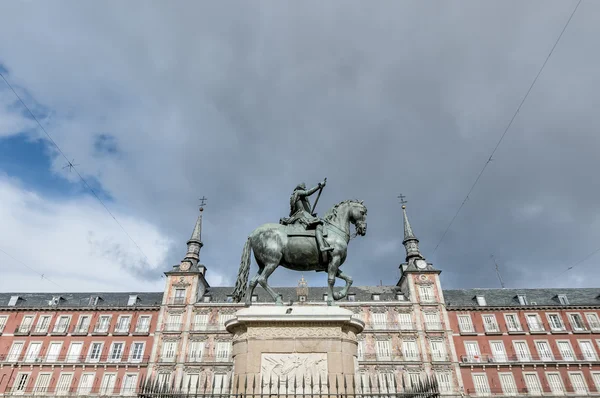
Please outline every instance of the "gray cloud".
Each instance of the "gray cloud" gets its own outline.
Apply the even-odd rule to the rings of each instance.
[[[599,124],[591,105],[599,103],[599,59],[595,48],[599,29],[593,16],[600,10],[597,3],[584,1],[481,181],[435,254],[433,249],[503,131],[573,9],[575,1],[478,3],[473,1],[431,6],[421,2],[327,2],[228,4],[178,3],[178,7],[137,2],[101,4],[54,3],[50,6],[15,3],[0,18],[0,36],[13,38],[0,42],[0,60],[15,82],[27,88],[35,99],[56,112],[49,129],[66,152],[75,156],[86,174],[97,178],[122,208],[155,224],[179,242],[164,269],[181,259],[196,216],[196,197],[209,196],[204,225],[202,260],[210,270],[235,278],[244,239],[260,223],[276,221],[288,211],[288,195],[299,181],[313,184],[328,176],[328,184],[319,203],[319,213],[342,199],[363,198],[369,209],[368,236],[353,241],[345,267],[358,284],[395,283],[403,256],[401,214],[396,198],[400,191],[409,197],[409,214],[425,256],[442,270],[446,287],[498,287],[490,253],[498,259],[507,286],[597,286],[600,280],[592,259],[559,279],[552,277],[596,248],[600,237],[595,173],[598,168]],[[114,136],[119,156],[94,156],[99,133]],[[272,283],[294,285],[299,275],[277,270]],[[309,275],[311,284],[325,284],[324,275]]]

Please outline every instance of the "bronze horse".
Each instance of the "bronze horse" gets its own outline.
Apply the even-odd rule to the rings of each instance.
[[[334,250],[330,252],[327,264],[319,260],[319,253],[313,231],[305,231],[303,226],[295,225],[284,225],[271,223],[260,226],[251,233],[244,246],[237,280],[233,295],[234,301],[239,302],[245,299],[246,305],[250,305],[254,289],[259,284],[270,294],[277,305],[282,305],[282,299],[267,283],[268,278],[278,266],[298,271],[322,271],[328,273],[328,283],[329,291],[327,303],[331,306],[333,301],[346,297],[348,290],[352,283],[352,278],[344,274],[340,269],[346,258],[348,244],[351,237],[350,232],[350,223],[354,224],[357,235],[365,236],[367,227],[366,219],[367,209],[362,201],[346,200],[332,207],[326,214],[324,218],[324,229],[327,235],[325,239]],[[248,279],[251,261],[250,256],[252,250],[259,269],[248,285]],[[345,287],[339,292],[333,292],[336,277],[343,279],[346,283]]]

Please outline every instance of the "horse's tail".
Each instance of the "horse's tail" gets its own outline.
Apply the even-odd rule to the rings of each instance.
[[[238,276],[233,294],[233,298],[235,302],[241,302],[245,297],[247,288],[249,272],[251,263],[251,259],[250,255],[252,250],[250,243],[250,239],[249,237],[244,246],[240,263],[240,267],[238,272]]]

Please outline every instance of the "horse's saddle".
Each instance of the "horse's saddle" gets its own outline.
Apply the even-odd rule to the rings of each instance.
[[[306,229],[304,225],[300,224],[285,225],[287,236],[310,237],[315,237],[316,229]],[[327,238],[327,229],[323,227],[323,236]]]

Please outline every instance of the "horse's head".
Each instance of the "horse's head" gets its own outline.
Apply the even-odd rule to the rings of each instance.
[[[349,211],[349,218],[351,222],[355,225],[356,231],[357,234],[363,236],[366,234],[367,226],[366,218],[367,216],[367,209],[362,200],[357,202],[351,202],[351,207]]]

